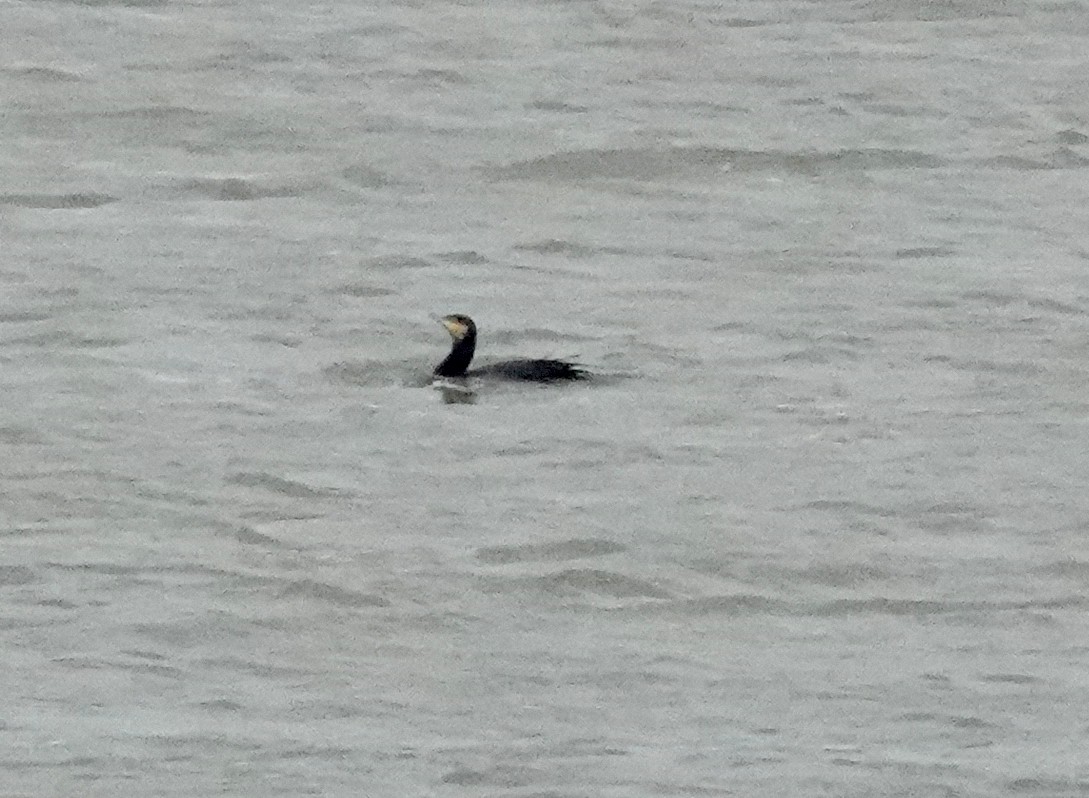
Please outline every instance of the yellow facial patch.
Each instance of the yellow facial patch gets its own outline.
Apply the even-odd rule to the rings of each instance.
[[[443,325],[454,338],[460,339],[464,337],[468,329],[467,325],[453,317],[445,317],[440,321]]]

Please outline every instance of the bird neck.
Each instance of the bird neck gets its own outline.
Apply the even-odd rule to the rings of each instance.
[[[439,376],[450,377],[464,376],[473,357],[475,349],[475,332],[467,335],[462,339],[455,341],[449,354],[436,368],[434,373]]]

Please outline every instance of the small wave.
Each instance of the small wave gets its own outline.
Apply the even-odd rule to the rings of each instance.
[[[477,550],[477,558],[483,562],[491,564],[507,564],[525,562],[558,561],[604,556],[625,551],[626,547],[607,540],[589,538],[591,539],[573,539],[551,543],[485,547]]]
[[[1028,794],[1034,796],[1081,796],[1089,794],[1089,780],[1072,778],[1068,779],[1058,778],[1025,777],[1009,781],[1006,785],[1006,790],[1014,794]]]
[[[671,597],[669,593],[649,581],[627,576],[616,572],[596,569],[568,569],[555,574],[539,577],[536,582],[550,592],[560,593],[585,592],[617,598],[648,598],[665,599]]]
[[[710,147],[670,147],[659,148],[596,149],[562,152],[491,168],[492,177],[502,180],[550,179],[579,181],[598,179],[650,180],[687,173],[754,172],[774,172],[810,175],[818,173],[855,172],[896,169],[928,169],[941,167],[943,160],[917,151],[885,149],[848,149],[826,152],[757,151]]]
[[[358,188],[384,188],[393,182],[389,176],[365,164],[357,164],[341,170],[341,176],[347,181]]]
[[[600,253],[599,248],[568,241],[555,239],[547,239],[540,241],[515,245],[513,249],[541,254],[558,254],[573,258],[587,258]]]
[[[221,656],[199,659],[194,663],[203,669],[211,669],[224,670],[239,674],[252,674],[263,678],[280,679],[297,679],[312,676],[312,672],[301,668],[275,664],[259,658],[247,659],[234,656]]]
[[[37,193],[12,193],[0,194],[0,205],[8,205],[33,209],[60,210],[75,210],[96,208],[108,204],[119,201],[118,197],[102,193],[88,192],[78,192],[61,194]]]
[[[1089,136],[1079,131],[1072,129],[1066,129],[1056,134],[1056,139],[1059,143],[1072,146],[1085,144],[1089,143]]]
[[[802,612],[800,607],[798,614],[830,617],[863,614],[910,616],[923,616],[969,612],[981,612],[1042,610],[1085,607],[1087,600],[1078,595],[1065,598],[1046,599],[1035,601],[902,599],[883,597],[876,597],[860,599],[844,599],[827,602]]]
[[[473,787],[488,787],[511,788],[526,787],[541,778],[538,770],[521,766],[498,766],[484,770],[477,770],[469,768],[457,768],[442,775],[442,783],[460,786]]]
[[[980,677],[982,681],[989,683],[1008,684],[1015,684],[1019,685],[1028,684],[1036,684],[1044,682],[1041,678],[1030,674],[1014,673],[994,673],[990,674],[985,674]]]
[[[15,566],[2,565],[0,568],[0,586],[6,587],[30,584],[39,580],[39,576],[29,567],[15,565]]]
[[[298,545],[285,543],[277,538],[259,531],[249,526],[220,523],[213,525],[218,533],[235,541],[242,544],[256,546],[263,549],[282,549],[296,551],[302,547]]]
[[[364,269],[389,270],[397,270],[413,268],[424,268],[434,266],[432,262],[422,258],[399,254],[387,254],[365,259],[361,265]]]
[[[1004,362],[985,358],[954,358],[949,361],[949,367],[962,371],[998,374],[1029,377],[1041,374],[1046,372],[1046,368],[1037,361],[1024,359]]]
[[[1021,156],[999,156],[975,161],[974,165],[979,168],[1004,169],[1016,171],[1038,171],[1064,169],[1077,169],[1089,167],[1089,159],[1075,152],[1067,147],[1063,146],[1057,148],[1053,151],[1034,158]]]
[[[98,336],[82,335],[65,331],[59,331],[31,335],[10,339],[7,344],[18,344],[53,349],[59,348],[92,349],[110,348],[124,345],[128,343],[128,339],[106,336]]]
[[[346,608],[383,607],[389,606],[389,600],[381,596],[352,590],[312,580],[305,579],[293,581],[279,593],[281,598],[292,598],[296,597],[313,598]]]
[[[280,183],[266,183],[250,178],[226,177],[224,178],[197,178],[182,181],[169,187],[174,192],[183,196],[188,195],[220,201],[249,201],[276,198],[290,198],[303,196],[316,188],[318,184],[312,181],[303,181]]]
[[[492,262],[488,258],[480,253],[473,250],[457,250],[453,251],[436,253],[434,257],[442,262],[459,265],[483,265]]]
[[[534,110],[563,113],[581,114],[590,111],[589,107],[584,105],[573,105],[560,100],[537,100],[527,105],[528,108]]]
[[[213,113],[198,110],[184,106],[162,105],[150,105],[127,108],[105,112],[102,116],[109,119],[135,121],[164,122],[176,127],[186,124],[207,124],[208,120],[214,117]]]
[[[19,425],[2,425],[0,428],[0,443],[11,445],[26,445],[39,444],[43,443],[45,439],[35,430],[32,427]]]
[[[382,385],[390,382],[390,368],[386,365],[376,361],[339,361],[323,368],[321,372],[327,381],[338,384],[358,387]]]
[[[49,67],[33,66],[24,66],[0,70],[19,77],[27,77],[45,82],[60,83],[81,82],[85,79],[77,73]]]
[[[935,246],[907,248],[896,250],[893,256],[896,260],[948,257],[956,254],[956,250],[949,247]]]
[[[395,294],[394,290],[369,283],[346,283],[336,287],[329,289],[328,293],[334,295],[339,295],[360,298],[374,298],[388,296]]]
[[[22,311],[0,312],[0,324],[44,321],[52,317],[51,313],[43,311],[29,311]]]
[[[262,472],[238,472],[225,479],[228,484],[245,487],[260,488],[291,498],[310,499],[335,498],[344,495],[340,490],[325,488],[316,488],[297,481]]]
[[[119,6],[129,8],[148,8],[161,7],[166,5],[169,0],[62,0],[62,2],[83,6],[94,6],[98,7],[109,6]]]
[[[839,347],[827,346],[811,346],[805,348],[786,353],[783,358],[786,362],[794,361],[803,363],[822,364],[828,364],[846,359],[852,361],[860,359],[859,353]]]
[[[1035,298],[1027,300],[1027,304],[1034,309],[1052,311],[1064,315],[1080,315],[1085,313],[1085,308],[1070,303],[1048,298]]]

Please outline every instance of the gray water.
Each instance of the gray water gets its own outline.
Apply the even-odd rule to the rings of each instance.
[[[0,794],[7,796],[229,795],[500,796],[1063,796],[1089,793],[1089,479],[1089,7],[1079,2],[390,2],[0,2]],[[469,312],[481,327],[480,356],[578,357],[599,378],[569,386],[479,386],[474,402],[447,404],[427,376],[449,345],[435,315]]]

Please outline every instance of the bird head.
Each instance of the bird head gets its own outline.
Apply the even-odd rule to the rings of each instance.
[[[468,316],[461,314],[452,314],[441,318],[439,321],[444,326],[455,341],[459,341],[464,339],[475,332],[475,324]]]

